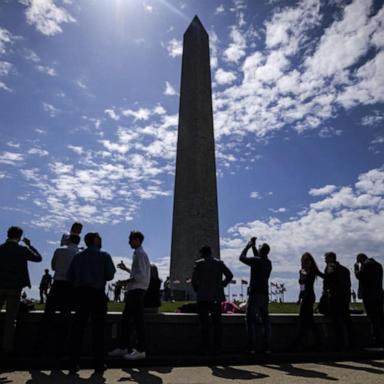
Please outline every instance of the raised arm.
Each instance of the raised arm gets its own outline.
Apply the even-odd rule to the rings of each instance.
[[[247,265],[251,266],[253,263],[254,257],[247,257],[247,253],[249,249],[250,249],[252,245],[251,242],[248,242],[248,243],[241,253],[239,259],[241,262]]]
[[[42,261],[42,257],[35,247],[33,247],[30,240],[26,238],[24,238],[23,241],[26,245],[26,247],[24,247],[24,253],[27,260],[34,262],[40,262]]]

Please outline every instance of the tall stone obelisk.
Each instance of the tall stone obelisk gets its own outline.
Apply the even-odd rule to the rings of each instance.
[[[171,254],[171,280],[180,282],[173,285],[174,290],[186,291],[187,295],[192,293],[192,287],[187,281],[192,274],[194,262],[199,256],[199,249],[204,245],[210,245],[215,257],[220,257],[217,193],[214,136],[210,66],[209,35],[196,15],[184,34],[183,47],[179,117],[176,167]]]

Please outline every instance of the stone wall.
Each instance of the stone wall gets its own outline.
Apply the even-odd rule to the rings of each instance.
[[[160,313],[162,314],[146,314],[148,348],[148,352],[154,355],[168,354],[173,355],[186,355],[196,353],[199,349],[200,336],[199,329],[199,322],[196,314]],[[271,315],[272,339],[272,351],[286,351],[292,346],[297,330],[298,315]],[[234,353],[244,351],[246,340],[245,315],[241,314],[234,315],[223,315],[223,351]],[[38,326],[43,312],[35,311],[21,315],[19,321],[16,341],[18,350],[27,355],[33,355],[35,349],[38,344],[37,335]],[[365,315],[352,315],[354,346],[370,346],[370,328],[369,323]],[[115,345],[119,330],[120,313],[108,313],[105,330],[106,348],[112,349]],[[315,320],[323,337],[325,346],[330,345],[332,338],[332,329],[328,319],[321,315],[315,315]],[[90,350],[90,344],[89,339],[90,331],[88,328],[84,343],[84,354],[88,354]],[[0,313],[0,328],[4,319],[4,313]]]

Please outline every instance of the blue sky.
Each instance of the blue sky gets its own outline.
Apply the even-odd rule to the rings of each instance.
[[[130,229],[140,229],[146,234],[145,247],[165,278],[169,264],[174,175],[182,46],[182,36],[195,14],[199,16],[210,36],[214,116],[217,160],[221,254],[238,279],[248,277],[248,269],[239,265],[238,255],[249,237],[254,235],[270,243],[274,281],[287,283],[289,300],[297,298],[297,277],[300,255],[307,250],[313,253],[322,269],[324,252],[334,250],[342,262],[352,268],[355,255],[363,251],[383,262],[384,192],[384,49],[384,1],[356,0],[303,1],[103,0],[2,0],[0,7],[0,165],[1,206],[0,230],[4,237],[9,224],[20,225],[43,255],[45,261],[30,268],[35,287],[62,234],[75,219],[84,222],[84,233],[97,230],[102,234],[104,248],[119,260],[132,254],[126,242]]]

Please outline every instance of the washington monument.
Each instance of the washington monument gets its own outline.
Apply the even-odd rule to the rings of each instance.
[[[194,262],[199,256],[199,249],[204,245],[211,246],[214,257],[220,257],[216,174],[211,82],[210,66],[209,35],[196,15],[183,36],[183,48],[179,116],[177,151],[171,252],[171,280],[179,282],[173,285],[173,289],[183,291],[189,294],[193,291],[187,279],[191,278]]]

